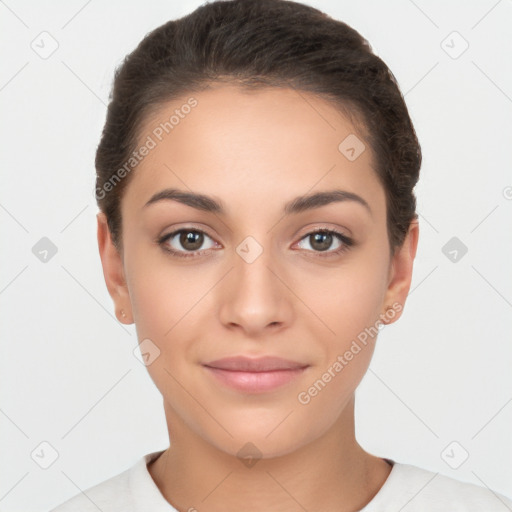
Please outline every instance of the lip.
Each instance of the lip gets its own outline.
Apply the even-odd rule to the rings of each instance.
[[[236,356],[215,360],[202,365],[217,379],[224,384],[239,391],[254,393],[270,391],[282,386],[290,382],[300,376],[309,365],[273,356],[267,356],[256,358],[250,358],[243,356]]]
[[[234,356],[216,360],[206,363],[205,366],[225,370],[248,372],[264,372],[280,370],[294,370],[308,366],[309,365],[273,356],[265,356],[256,358],[252,358],[244,356]]]

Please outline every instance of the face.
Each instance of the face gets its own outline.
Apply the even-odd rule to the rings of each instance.
[[[123,253],[121,258],[111,244],[102,214],[98,215],[100,247],[107,285],[116,304],[126,312],[125,323],[135,322],[139,341],[149,354],[147,370],[163,396],[169,424],[178,422],[216,448],[233,455],[249,441],[266,457],[282,455],[304,446],[337,426],[371,360],[379,324],[397,320],[409,288],[418,229],[411,229],[402,249],[391,258],[387,233],[385,193],[374,171],[371,150],[357,130],[331,104],[306,93],[273,88],[247,93],[233,86],[221,86],[192,95],[198,103],[192,108],[183,108],[189,97],[167,104],[147,120],[140,140],[156,143],[133,172],[122,201]],[[216,360],[240,356],[254,360],[269,355],[289,362],[256,368],[263,371],[234,371]],[[167,133],[160,126],[177,111],[179,120]],[[207,197],[179,196],[176,192]],[[387,305],[395,308],[384,317]]]

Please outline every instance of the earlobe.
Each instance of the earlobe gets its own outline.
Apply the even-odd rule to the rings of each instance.
[[[386,312],[383,316],[387,319],[382,322],[386,324],[392,323],[399,318],[404,307],[411,284],[414,259],[416,255],[419,236],[419,227],[418,220],[414,219],[410,225],[402,246],[397,249],[392,258],[390,277],[385,297],[384,305]],[[390,316],[386,314],[391,307],[396,314]]]
[[[101,260],[105,282],[109,293],[113,300],[117,319],[122,323],[127,324],[133,323],[130,297],[125,277],[123,260],[112,240],[106,217],[102,211],[97,214],[97,235],[99,252]]]

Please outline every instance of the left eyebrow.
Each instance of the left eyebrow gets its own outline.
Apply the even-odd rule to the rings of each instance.
[[[309,210],[337,202],[353,201],[361,205],[372,215],[372,211],[367,201],[357,194],[348,191],[340,190],[329,190],[308,195],[300,196],[286,203],[283,210],[285,215],[297,214]],[[192,192],[188,192],[172,188],[167,188],[153,195],[144,206],[144,208],[159,201],[168,200],[176,201],[196,209],[221,215],[225,215],[226,211],[222,202],[209,196],[203,194]]]
[[[329,191],[321,192],[303,196],[300,196],[285,204],[284,211],[285,215],[296,214],[308,210],[316,208],[336,202],[352,201],[364,206],[370,215],[372,215],[372,211],[367,201],[357,194],[348,191],[340,190],[333,190]]]

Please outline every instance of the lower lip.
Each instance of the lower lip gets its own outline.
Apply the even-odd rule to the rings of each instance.
[[[254,393],[270,391],[275,389],[292,381],[302,374],[307,367],[302,368],[285,370],[276,370],[265,372],[249,372],[226,370],[205,366],[205,368],[219,380],[226,385],[240,391]]]

